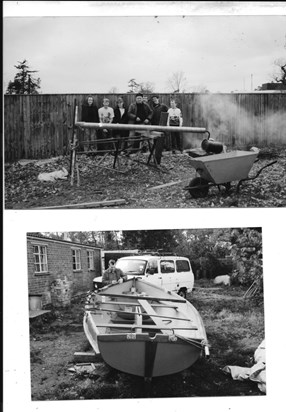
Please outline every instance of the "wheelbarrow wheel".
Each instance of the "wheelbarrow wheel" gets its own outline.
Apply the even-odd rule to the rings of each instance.
[[[209,187],[209,183],[207,180],[200,177],[195,177],[197,178],[192,179],[189,184],[189,192],[193,198],[205,197],[208,195]]]

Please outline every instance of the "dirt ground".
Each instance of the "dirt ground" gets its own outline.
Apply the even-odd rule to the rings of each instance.
[[[183,190],[196,175],[196,171],[190,164],[191,158],[187,153],[177,154],[165,151],[163,155],[161,168],[149,167],[144,164],[122,160],[119,168],[112,169],[114,157],[110,155],[103,159],[94,158],[79,154],[78,161],[80,180],[80,187],[76,181],[73,187],[69,176],[64,180],[56,180],[52,182],[43,182],[38,179],[39,173],[49,173],[63,169],[70,170],[70,156],[36,161],[22,161],[5,165],[5,209],[23,209],[80,204],[96,202],[122,200],[122,203],[109,206],[81,206],[85,207],[134,208],[183,208],[258,207],[286,207],[286,148],[270,147],[261,149],[258,162],[253,165],[248,177],[254,177],[262,167],[276,160],[275,164],[263,170],[257,179],[242,183],[238,195],[236,191],[237,182],[232,182],[231,189],[228,193],[222,185],[220,192],[217,187],[209,187],[208,196],[196,199],[191,196],[188,190]],[[139,160],[146,163],[148,154],[141,154]],[[172,185],[154,189],[154,187],[171,183]],[[99,167],[94,166],[101,160]]]
[[[84,298],[72,303],[71,307],[54,311],[37,318],[30,319],[30,347],[32,400],[65,400],[139,398],[196,397],[223,396],[263,396],[256,383],[248,380],[242,381],[233,380],[230,375],[223,373],[222,368],[228,365],[233,365],[249,367],[253,366],[253,355],[255,350],[264,338],[264,324],[263,307],[254,305],[251,301],[243,299],[243,289],[232,287],[226,290],[223,288],[209,289],[196,288],[188,298],[199,311],[204,321],[209,341],[211,355],[209,359],[202,357],[188,369],[176,374],[153,379],[151,387],[147,389],[142,378],[126,374],[110,368],[98,354],[94,365],[95,369],[91,372],[85,372],[75,371],[74,352],[91,351],[82,327]]]

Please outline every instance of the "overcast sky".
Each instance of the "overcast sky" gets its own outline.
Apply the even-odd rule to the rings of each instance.
[[[31,68],[38,71],[37,75],[41,80],[41,93],[107,93],[113,87],[124,94],[128,89],[128,81],[133,77],[138,82],[153,82],[156,92],[169,92],[168,79],[173,73],[181,71],[185,73],[190,91],[202,86],[209,88],[210,92],[251,91],[251,74],[253,88],[271,80],[275,59],[286,57],[286,14],[275,15],[253,15],[183,15],[181,8],[171,16],[157,14],[144,16],[139,11],[138,16],[117,16],[65,17],[57,16],[56,6],[52,17],[17,17],[4,17],[4,59],[3,68],[5,89],[16,73],[14,66],[20,60],[27,59]],[[34,2],[39,3],[66,3],[64,2]],[[83,2],[95,4],[103,2]]]

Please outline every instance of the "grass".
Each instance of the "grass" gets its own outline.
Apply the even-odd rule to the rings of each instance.
[[[208,299],[204,300],[205,294],[203,289],[199,289],[195,290],[191,299],[192,304],[197,308],[203,318],[210,345],[211,357],[214,366],[221,368],[227,365],[248,366],[255,350],[264,338],[264,316],[263,307],[255,305],[251,300],[247,300],[243,298],[244,290],[240,288],[230,287],[216,290],[212,290],[208,295]]]

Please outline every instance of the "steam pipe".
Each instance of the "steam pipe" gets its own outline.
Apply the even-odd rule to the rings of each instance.
[[[164,126],[154,125],[147,125],[125,124],[101,123],[75,122],[75,126],[85,128],[105,129],[116,130],[121,129],[119,130],[140,131],[160,131],[179,132],[200,133],[209,133],[205,128],[195,127]]]

